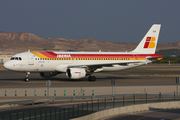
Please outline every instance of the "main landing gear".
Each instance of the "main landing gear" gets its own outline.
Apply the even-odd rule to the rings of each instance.
[[[27,82],[29,82],[29,78],[30,72],[26,72],[26,76],[24,80]]]
[[[90,81],[96,81],[96,77],[94,76],[89,76],[88,79]]]

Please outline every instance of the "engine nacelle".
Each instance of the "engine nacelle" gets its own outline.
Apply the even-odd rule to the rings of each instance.
[[[57,72],[42,72],[41,71],[40,76],[46,78],[52,77],[57,75]]]
[[[67,77],[71,79],[78,79],[82,78],[86,76],[86,70],[83,68],[69,68],[68,70],[67,68],[66,75]]]

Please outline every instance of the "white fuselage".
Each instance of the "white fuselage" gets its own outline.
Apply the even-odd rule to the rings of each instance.
[[[7,61],[4,65],[5,67],[6,68],[13,71],[30,72],[56,72],[58,69],[58,72],[66,72],[67,66],[75,65],[79,66],[80,65],[89,65],[108,64],[116,63],[118,64],[109,65],[103,67],[96,70],[95,72],[106,71],[117,71],[131,68],[136,67],[152,62],[153,61],[146,61],[145,58],[143,60],[139,58],[139,60],[137,54],[128,53],[112,52],[67,52],[69,53],[62,52],[60,53],[59,51],[58,55],[62,55],[67,54],[72,56],[74,54],[83,54],[89,54],[104,55],[108,54],[109,55],[121,55],[125,54],[126,55],[128,54],[132,56],[133,58],[128,59],[125,56],[123,60],[115,59],[114,57],[114,60],[104,60],[106,59],[100,60],[89,60],[91,59],[82,60],[77,57],[76,57],[72,60],[46,60],[37,56],[33,54],[30,52],[23,52],[25,53],[20,53],[13,56],[15,58],[21,58],[21,60],[17,59]],[[117,63],[127,63],[129,64],[120,65]],[[60,66],[60,68],[57,68],[57,66]]]

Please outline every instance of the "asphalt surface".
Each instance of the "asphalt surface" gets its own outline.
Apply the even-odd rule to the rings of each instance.
[[[30,80],[31,81],[27,82],[24,81],[25,73],[16,72],[8,71],[0,71],[0,87],[3,88],[25,88],[44,87],[47,80],[51,80],[51,87],[79,87],[83,86],[84,87],[107,86],[111,86],[111,80],[113,77],[116,81],[116,86],[137,86],[168,85],[176,85],[175,81],[175,77],[180,76],[179,67],[180,69],[180,64],[175,64],[171,65],[165,64],[152,64],[143,66],[127,70],[115,72],[97,73],[94,74],[97,78],[96,82],[88,81],[87,78],[83,78],[78,80],[70,80],[66,78],[65,74],[61,74],[55,77],[47,79],[42,78],[38,73],[31,73],[30,76]],[[68,105],[67,104],[65,110],[63,104],[58,106],[56,105],[56,107],[55,107],[49,106],[28,107],[24,107],[20,109],[14,108],[9,108],[12,110],[4,110],[5,113],[3,114],[10,115],[12,112],[12,116],[13,114],[15,119],[17,116],[22,118],[23,114],[23,111],[27,111],[27,117],[30,113],[34,116],[39,115],[39,118],[41,113],[35,113],[34,111],[43,110],[47,109],[50,112],[47,112],[48,119],[50,119],[50,115],[51,111],[54,114],[55,109],[57,106],[57,111],[60,108],[61,111],[65,111],[65,113],[58,112],[57,114],[63,117],[64,114],[68,116]],[[159,112],[155,111],[151,111],[143,113],[133,114],[129,114],[126,116],[122,115],[113,117],[114,118],[110,118],[107,120],[126,119],[137,119],[141,120],[146,119],[146,120],[157,119],[161,119],[165,118],[160,115],[158,116],[159,113],[165,114],[168,113],[172,113],[172,114],[176,113],[177,116],[171,118],[178,118],[179,109],[177,110],[163,111]],[[88,114],[96,111],[89,110],[84,108],[84,110],[80,109],[85,113],[87,112]],[[147,113],[150,114],[152,113],[152,116],[145,116]],[[42,115],[46,115],[46,111],[43,111]],[[0,120],[3,118],[2,114],[1,114],[0,119]],[[76,111],[76,115],[81,114]],[[71,110],[69,109],[72,113],[72,104],[71,106]],[[17,112],[21,112],[21,114],[17,114]],[[76,109],[79,110],[79,107],[78,109],[76,105]],[[69,119],[67,116],[65,119]],[[166,119],[171,119],[167,117],[166,117]],[[49,110],[53,109],[53,111]],[[4,112],[2,111],[0,113],[2,113]],[[28,119],[30,118],[25,118]]]
[[[12,87],[25,87],[23,88],[32,87],[45,87],[45,84],[44,84],[47,80],[51,80],[51,87],[81,87],[81,86],[85,87],[89,87],[94,86],[92,87],[101,86],[111,86],[111,79],[114,78],[116,82],[116,86],[129,86],[154,85],[176,85],[175,82],[175,77],[167,77],[147,76],[130,76],[112,73],[98,73],[94,74],[97,78],[97,80],[95,82],[89,81],[85,78],[77,80],[71,80],[67,78],[66,78],[65,74],[61,74],[55,77],[47,79],[42,78],[38,73],[31,73],[30,76],[30,80],[29,82],[25,82],[24,79],[25,73],[21,73],[8,71],[0,71],[0,87],[2,88],[7,87],[11,88]]]
[[[77,80],[71,80],[67,78],[65,74],[60,74],[54,77],[46,79],[42,78],[39,74],[40,73],[31,73],[29,76],[30,80],[31,81],[27,82],[24,81],[25,75],[25,73],[8,71],[0,71],[0,87],[26,87],[24,88],[31,87],[44,87],[44,83],[48,80],[51,80],[52,84],[51,88],[52,87],[78,87],[82,86],[86,87],[97,86],[111,86],[111,80],[113,77],[116,81],[116,86],[131,86],[152,85],[176,85],[175,81],[175,77],[180,76],[180,71],[179,73],[180,68],[180,64],[175,64],[171,65],[165,64],[151,64],[143,66],[140,67],[122,71],[114,72],[109,72],[95,73],[94,76],[96,76],[97,80],[95,82],[89,81],[88,82],[87,77]]]

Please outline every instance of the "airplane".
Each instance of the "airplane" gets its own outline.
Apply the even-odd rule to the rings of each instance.
[[[92,73],[107,71],[118,71],[132,68],[144,65],[146,65],[149,63],[163,59],[163,56],[155,53],[156,48],[160,30],[161,26],[161,24],[154,24],[149,30],[141,41],[138,45],[133,51],[127,52],[100,52],[102,51],[96,52],[48,52],[44,51],[40,52],[35,51],[31,51],[19,53],[15,55],[9,60],[5,62],[3,66],[8,70],[14,71],[25,72],[26,74],[25,79],[28,83],[30,73],[36,72],[40,73],[40,76],[45,78],[48,77],[52,77],[62,73],[66,73],[66,76],[71,79],[78,79],[83,78],[87,76],[89,81],[96,81],[96,77]]]

